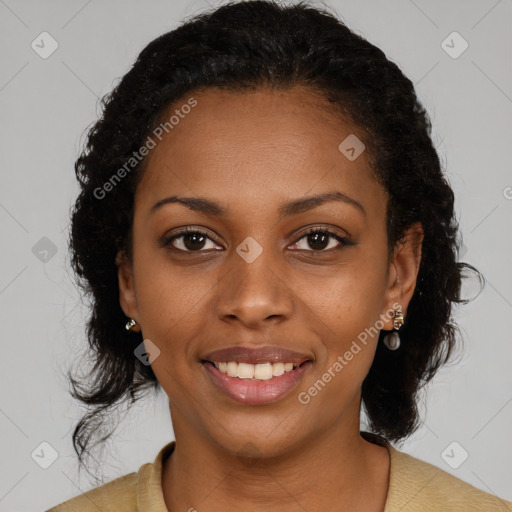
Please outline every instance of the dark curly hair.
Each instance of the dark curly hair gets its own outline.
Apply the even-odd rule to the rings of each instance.
[[[454,194],[445,177],[431,139],[431,123],[414,90],[413,84],[382,51],[348,28],[333,14],[303,2],[285,6],[271,1],[257,0],[230,3],[196,16],[149,43],[114,89],[101,100],[102,117],[90,128],[84,150],[76,161],[75,170],[81,189],[72,212],[69,244],[72,266],[81,289],[91,300],[91,314],[87,324],[87,336],[95,364],[82,385],[69,374],[73,397],[93,408],[77,423],[72,440],[80,462],[109,409],[129,398],[130,407],[147,387],[158,391],[159,385],[150,365],[144,365],[134,354],[134,348],[142,342],[142,335],[124,330],[127,319],[120,306],[115,255],[121,250],[132,259],[131,232],[134,207],[134,194],[147,160],[143,159],[102,198],[97,192],[137,151],[162,118],[170,104],[202,88],[217,87],[236,92],[266,87],[284,90],[301,85],[326,98],[334,110],[352,121],[361,131],[375,176],[388,193],[387,236],[390,254],[409,226],[420,222],[424,232],[421,262],[415,289],[401,333],[401,349],[389,352],[379,343],[371,369],[362,385],[362,399],[370,430],[392,441],[401,441],[419,427],[418,392],[450,358],[456,343],[457,326],[452,322],[452,304],[468,302],[461,297],[461,284],[466,271],[475,272],[483,284],[482,275],[471,265],[457,261],[461,241],[454,212]],[[112,431],[98,441],[107,440]]]

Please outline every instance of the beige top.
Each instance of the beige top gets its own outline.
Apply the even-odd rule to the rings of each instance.
[[[384,440],[383,444],[387,447],[390,454],[390,479],[384,512],[427,512],[431,511],[454,512],[512,512],[512,503],[482,491],[434,466],[397,450]],[[77,496],[46,511],[53,512],[169,512],[165,504],[161,483],[163,462],[174,450],[175,440],[162,447],[153,463],[147,463],[141,466],[137,473],[131,473]]]

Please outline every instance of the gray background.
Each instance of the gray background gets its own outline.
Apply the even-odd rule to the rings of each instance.
[[[208,7],[205,1],[30,1],[0,0],[0,144],[0,224],[2,244],[0,267],[0,309],[2,336],[0,419],[1,436],[0,511],[44,510],[94,486],[84,477],[78,479],[70,432],[83,412],[69,394],[63,374],[85,347],[84,328],[85,311],[68,271],[66,248],[69,209],[77,192],[73,169],[85,128],[97,118],[98,100],[128,71],[140,50],[153,38],[176,27],[179,21]],[[431,463],[484,490],[512,501],[512,392],[510,319],[512,315],[511,233],[512,203],[511,143],[512,139],[511,1],[342,0],[327,2],[350,27],[384,50],[413,81],[432,118],[435,143],[455,192],[465,247],[462,259],[478,266],[489,282],[478,299],[456,312],[465,340],[461,362],[439,371],[423,402],[425,424],[400,449]],[[106,452],[105,481],[136,471],[143,463],[153,461],[159,449],[174,437],[164,394],[155,401],[138,404],[123,420]],[[58,42],[58,49],[44,60],[30,45],[45,30]],[[44,441],[58,453],[58,458],[45,470],[35,461]],[[444,50],[459,52],[462,40],[448,36],[456,30],[470,46],[455,59]],[[470,455],[462,464],[464,450]]]

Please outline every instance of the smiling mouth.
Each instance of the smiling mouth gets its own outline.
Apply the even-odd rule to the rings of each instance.
[[[313,365],[313,361],[309,359],[293,363],[289,361],[266,362],[253,364],[244,362],[228,361],[211,361],[202,359],[201,363],[214,386],[226,396],[235,401],[247,405],[258,406],[278,401],[290,394],[293,389],[297,387]]]
[[[255,364],[232,361],[210,361],[204,360],[203,364],[207,363],[213,366],[223,374],[233,378],[237,378],[241,380],[247,380],[258,381],[271,380],[286,373],[295,371],[310,360],[303,361],[302,363],[282,362],[266,362]]]

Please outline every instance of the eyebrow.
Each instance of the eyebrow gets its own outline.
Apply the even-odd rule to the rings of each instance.
[[[338,191],[335,191],[290,201],[281,205],[278,211],[279,220],[294,215],[308,211],[327,202],[336,201],[351,205],[357,209],[366,217],[366,211],[360,202]],[[154,204],[150,211],[151,215],[153,213],[164,205],[175,203],[181,204],[194,211],[218,217],[227,217],[228,210],[215,201],[202,197],[181,197],[174,195],[160,200]]]

